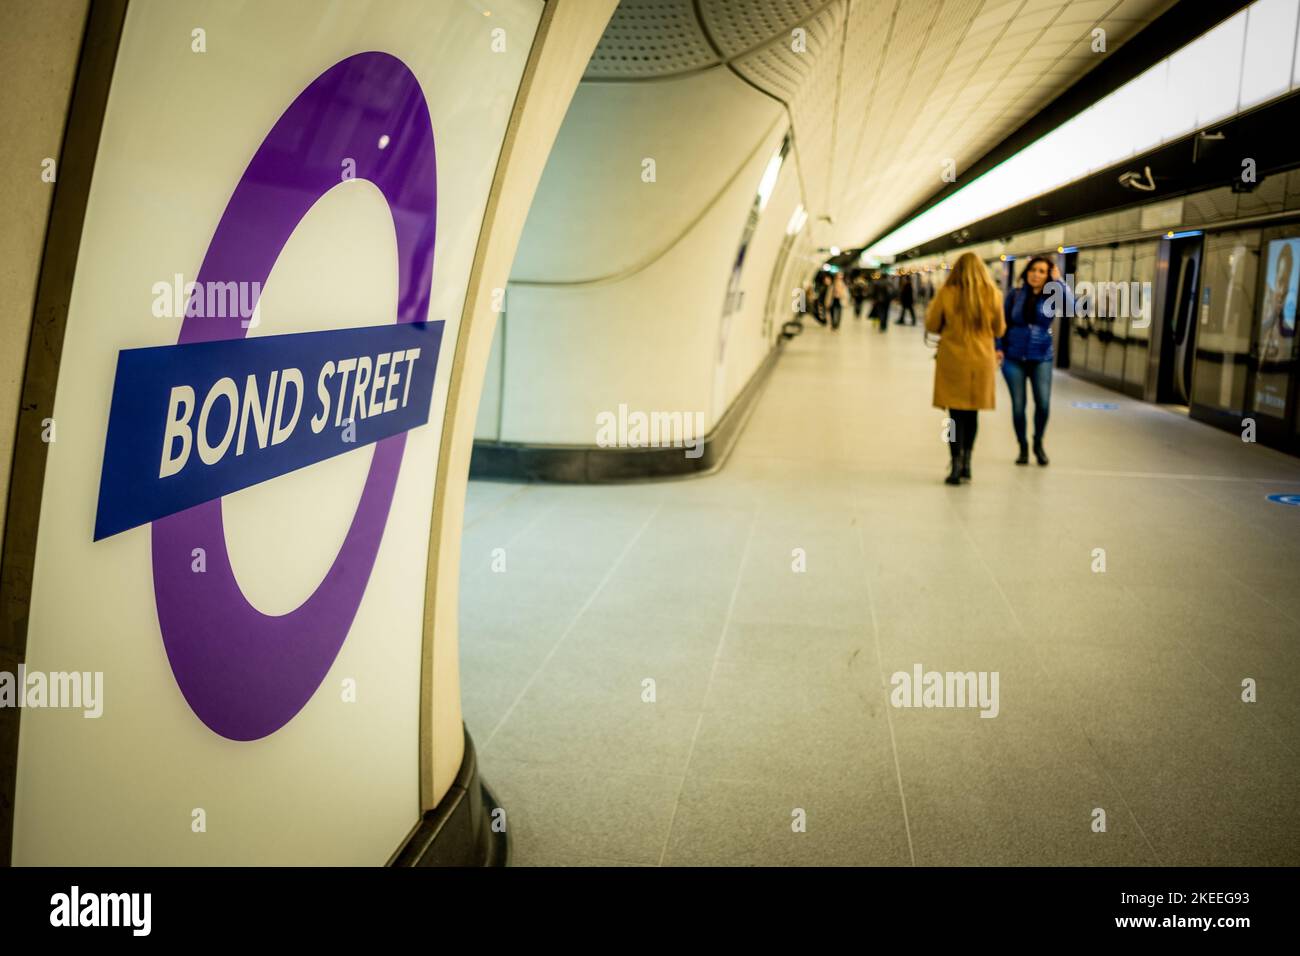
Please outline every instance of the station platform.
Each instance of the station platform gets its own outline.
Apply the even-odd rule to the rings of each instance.
[[[1008,398],[1000,382],[997,411],[982,413],[970,485],[947,487],[942,412],[930,406],[933,364],[919,328],[893,326],[885,336],[849,313],[838,333],[813,325],[787,345],[729,461],[709,477],[630,485],[574,486],[472,482],[463,543],[460,641],[464,713],[487,779],[506,810],[516,865],[1299,864],[1300,712],[1293,688],[1300,679],[1300,508],[1267,500],[1270,494],[1300,494],[1300,462],[1187,418],[1056,373],[1045,468],[1016,465]],[[976,707],[897,707],[894,674],[922,671],[997,673],[996,717]]]

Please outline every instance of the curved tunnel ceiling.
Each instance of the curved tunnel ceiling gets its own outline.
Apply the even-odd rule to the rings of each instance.
[[[1167,0],[622,0],[585,72],[584,83],[649,83],[723,68],[784,105],[794,131],[796,158],[803,197],[819,245],[858,246],[940,189],[947,160],[960,173],[1174,3]],[[1105,53],[1093,51],[1095,29],[1105,30]],[[795,29],[805,30],[803,51],[794,51]]]

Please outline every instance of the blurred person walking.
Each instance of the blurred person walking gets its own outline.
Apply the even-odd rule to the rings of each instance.
[[[812,313],[814,320],[824,327],[828,324],[828,305],[831,282],[829,275],[824,272],[820,272],[815,275],[813,286],[813,294],[811,300]]]
[[[913,326],[917,324],[916,315],[914,309],[914,286],[910,275],[903,275],[900,280],[899,296],[900,312],[900,317],[897,324],[904,324],[904,317],[909,314],[911,318],[910,323],[905,323]]]
[[[1005,335],[995,345],[1011,398],[1013,424],[1019,445],[1019,454],[1015,464],[1028,464],[1029,448],[1026,431],[1026,382],[1031,386],[1034,402],[1034,428],[1033,449],[1038,465],[1045,466],[1050,463],[1043,446],[1043,438],[1049,417],[1054,355],[1052,325],[1063,304],[1069,310],[1070,290],[1061,282],[1059,268],[1047,257],[1034,256],[1021,274],[1021,284],[1010,291],[1004,301]]]
[[[872,305],[869,318],[879,320],[879,331],[883,333],[888,331],[888,319],[890,303],[894,295],[887,279],[882,275],[877,275],[872,283],[870,294]]]
[[[830,314],[831,326],[835,331],[840,327],[843,305],[848,296],[848,289],[841,272],[835,272],[831,289]]]
[[[865,275],[860,271],[855,273],[850,283],[850,290],[853,301],[855,318],[861,318],[864,304],[868,297],[869,290]]]
[[[985,264],[971,251],[959,258],[943,287],[938,290],[925,316],[925,329],[940,336],[936,357],[933,399],[935,407],[947,409],[952,423],[952,432],[949,436],[951,464],[945,483],[955,485],[971,478],[971,459],[978,426],[978,410],[995,408],[995,382],[997,361],[993,342],[1007,331],[998,292]]]

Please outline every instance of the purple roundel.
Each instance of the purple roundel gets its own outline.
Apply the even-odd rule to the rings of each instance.
[[[262,614],[247,601],[234,575],[225,541],[220,497],[152,522],[154,589],[162,639],[179,689],[196,715],[215,733],[232,740],[254,740],[278,731],[302,709],[324,679],[350,629],[371,574],[388,516],[407,438],[404,433],[380,440],[344,542],[316,591],[295,610],[279,616]],[[402,61],[384,52],[365,52],[341,60],[308,85],[278,119],[253,156],[225,208],[196,279],[201,289],[209,282],[265,283],[291,233],[316,202],[343,179],[345,159],[355,161],[355,177],[371,181],[387,200],[396,233],[398,284],[397,322],[423,322],[428,311],[436,230],[437,187],[434,138],[427,103],[418,81]],[[186,318],[177,344],[244,337],[247,331],[238,316]],[[194,548],[206,551],[206,574],[191,571]]]

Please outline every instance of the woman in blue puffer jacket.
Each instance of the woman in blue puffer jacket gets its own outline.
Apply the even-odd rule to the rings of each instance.
[[[1049,258],[1034,256],[1021,274],[1021,283],[1006,296],[1003,307],[1008,332],[994,344],[1011,397],[1013,422],[1019,444],[1018,464],[1027,464],[1029,447],[1026,432],[1026,382],[1032,389],[1034,400],[1034,454],[1039,466],[1046,466],[1049,462],[1043,446],[1043,438],[1049,415],[1053,365],[1053,321],[1071,296],[1069,290],[1060,280],[1059,270]]]

